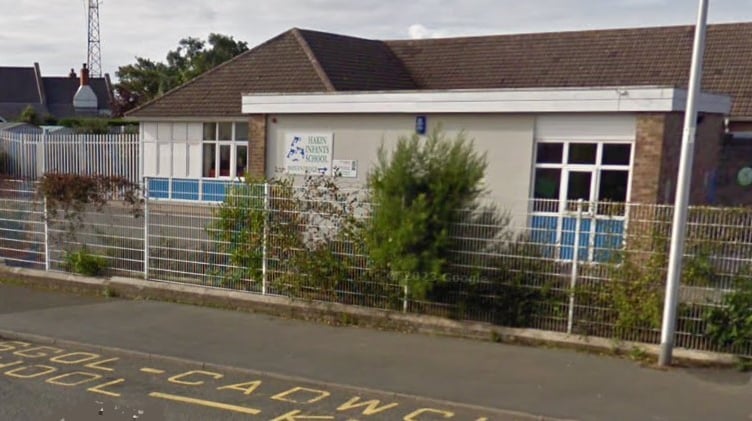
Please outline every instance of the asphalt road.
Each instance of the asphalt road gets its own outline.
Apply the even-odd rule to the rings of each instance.
[[[182,362],[133,356],[115,356],[82,348],[41,345],[26,341],[0,340],[0,419],[24,421],[97,420],[238,420],[252,419],[281,421],[314,420],[436,420],[449,418],[459,420],[512,420],[518,417],[430,400],[311,382],[240,370],[210,368]]]
[[[151,301],[133,301],[36,291],[28,288],[0,285],[0,330],[10,338],[29,341],[29,345],[0,345],[0,421],[62,419],[65,413],[104,411],[102,416],[136,415],[143,419],[156,413],[159,419],[361,420],[377,419],[400,420],[502,420],[522,418],[519,412],[567,419],[598,420],[752,420],[752,382],[749,374],[727,369],[675,368],[666,371],[644,368],[631,361],[557,349],[534,348],[349,327],[345,328],[254,314]],[[28,350],[36,344],[52,345],[59,349]],[[161,355],[202,362],[186,364]]]

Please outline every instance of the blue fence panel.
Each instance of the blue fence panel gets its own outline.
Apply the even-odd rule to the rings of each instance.
[[[202,191],[202,197],[204,201],[210,201],[219,202],[223,201],[226,193],[226,188],[230,183],[226,182],[212,181],[204,181]]]
[[[148,191],[148,195],[150,198],[165,199],[169,198],[169,180],[165,178],[149,178],[147,187]]]
[[[199,200],[199,180],[173,180],[172,191],[172,198],[179,200],[191,200],[195,201]]]

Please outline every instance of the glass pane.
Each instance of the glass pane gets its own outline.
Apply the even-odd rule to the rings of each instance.
[[[561,169],[550,169],[536,168],[535,175],[534,199],[547,199],[545,200],[534,200],[534,210],[538,212],[558,212],[558,204],[560,188],[561,173]]]
[[[626,203],[628,182],[628,171],[608,170],[602,170],[598,195],[599,204],[598,209],[598,214],[617,215],[624,215],[624,203]]]
[[[202,173],[203,177],[208,177],[212,178],[217,176],[216,173],[215,168],[216,148],[216,144],[203,144],[203,168]]]
[[[575,200],[582,199],[586,201],[590,201],[590,193],[592,174],[591,172],[577,172],[573,171],[569,173],[569,177],[567,189],[567,200]]]
[[[570,144],[569,149],[568,163],[573,164],[595,164],[596,160],[597,144],[578,143],[576,144]]]
[[[244,177],[247,171],[248,153],[248,147],[244,145],[236,145],[236,177]]]
[[[602,162],[603,165],[630,165],[631,145],[627,144],[604,144]]]
[[[242,122],[244,123],[235,123],[235,140],[242,141],[247,141],[248,139],[248,133],[249,127],[247,122]]]
[[[231,123],[219,123],[218,128],[218,140],[232,140],[232,128],[233,124]]]
[[[587,212],[589,208],[592,174],[591,172],[581,172],[573,171],[569,173],[567,189],[567,210],[573,211],[577,209],[577,201],[582,198],[585,202],[583,207],[583,211]]]
[[[538,143],[537,146],[536,163],[562,163],[563,149],[563,143]]]
[[[204,123],[203,126],[203,140],[216,140],[216,123]]]
[[[231,145],[220,145],[220,177],[230,177],[230,169]]]

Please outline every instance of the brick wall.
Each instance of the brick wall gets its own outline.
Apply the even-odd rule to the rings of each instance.
[[[636,203],[657,203],[672,204],[675,199],[676,184],[683,132],[684,113],[638,114],[636,132],[635,160],[633,168],[633,174],[631,200]],[[690,196],[690,204],[709,204],[717,201],[715,184],[717,180],[716,173],[720,159],[723,133],[723,119],[722,115],[702,115],[702,121],[697,125]]]
[[[712,204],[717,203],[716,187],[717,171],[719,163],[724,130],[722,116],[715,114],[702,114],[696,130],[689,200],[690,204]],[[664,147],[658,202],[661,203],[674,204],[675,196],[683,133],[684,113],[672,113],[665,116]]]
[[[747,206],[752,205],[752,186],[743,187],[738,184],[737,178],[739,170],[745,167],[752,167],[752,140],[748,139],[730,139],[723,145],[720,156],[720,161],[717,180],[718,184],[718,190],[717,194],[719,203],[731,206]]]
[[[637,116],[634,160],[633,167],[631,193],[631,201],[635,203],[656,203],[659,196],[659,183],[664,150],[663,143],[665,124],[665,114],[641,114]]]
[[[249,174],[254,177],[263,178],[266,176],[266,157],[267,117],[263,113],[249,116]]]

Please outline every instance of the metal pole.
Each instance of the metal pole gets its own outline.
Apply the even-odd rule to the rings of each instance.
[[[567,334],[571,334],[573,329],[574,308],[575,302],[575,290],[578,272],[579,254],[579,247],[581,232],[581,228],[583,209],[583,199],[579,199],[577,203],[577,214],[574,233],[575,235],[573,247],[574,247],[570,284],[569,306],[568,313]]]
[[[407,313],[408,312],[409,300],[409,288],[407,284],[405,284],[403,288],[403,310],[402,308],[403,313]]]
[[[268,235],[269,213],[269,202],[270,186],[268,182],[264,182],[264,191],[263,205],[264,209],[263,213],[264,217],[263,235],[262,244],[262,294],[267,295],[267,274],[268,270],[267,263]]]
[[[660,366],[666,366],[671,364],[675,333],[676,313],[685,242],[688,206],[697,120],[697,111],[696,102],[700,92],[708,8],[708,0],[700,0],[695,36],[682,142],[673,219],[672,231],[665,299],[662,324],[660,352],[658,362]]]
[[[44,231],[45,263],[45,270],[49,271],[51,266],[50,257],[49,225],[49,218],[47,202],[47,198],[44,196],[43,203],[43,209]]]

